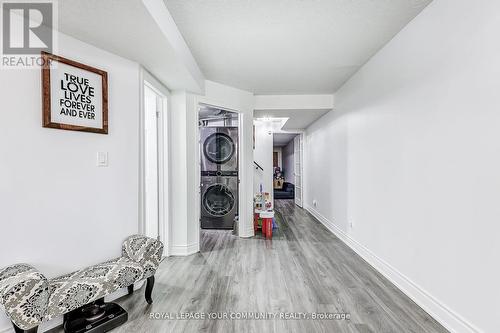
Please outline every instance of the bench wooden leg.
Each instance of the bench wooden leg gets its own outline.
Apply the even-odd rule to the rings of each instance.
[[[134,290],[134,284],[133,284],[131,285],[130,285],[126,288],[128,288],[128,295],[129,295],[133,294]]]
[[[24,330],[18,327],[13,323],[12,324],[14,328],[15,333],[37,333],[38,327],[38,326],[32,328],[27,330]]]
[[[154,276],[150,276],[152,277],[147,278],[147,283],[145,293],[145,297],[148,304],[152,304],[153,302],[151,296],[154,285],[155,280]]]

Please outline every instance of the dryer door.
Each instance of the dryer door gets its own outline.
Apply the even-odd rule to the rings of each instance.
[[[236,147],[234,142],[231,137],[226,134],[222,133],[213,133],[205,140],[203,148],[203,152],[205,157],[210,161],[219,164],[225,163],[230,160],[235,153]]]
[[[231,190],[226,186],[222,184],[214,184],[207,188],[203,195],[202,202],[203,207],[211,216],[216,217],[223,217],[231,212],[235,204],[235,197]]]

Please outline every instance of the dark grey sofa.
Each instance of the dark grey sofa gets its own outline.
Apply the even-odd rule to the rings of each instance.
[[[274,189],[274,199],[294,199],[295,197],[295,189],[294,185],[288,182],[284,182],[283,185],[282,189]]]

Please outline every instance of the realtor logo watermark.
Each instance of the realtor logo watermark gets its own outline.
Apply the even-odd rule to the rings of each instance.
[[[1,8],[0,18],[2,19],[1,30],[1,68],[39,68],[43,63],[41,56],[41,52],[56,53],[57,37],[55,32],[57,29],[57,0],[33,0],[29,1],[13,0],[0,0]]]

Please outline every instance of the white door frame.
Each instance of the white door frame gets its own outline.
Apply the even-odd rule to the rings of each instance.
[[[305,134],[305,130],[299,129],[291,129],[289,130],[282,130],[274,132],[274,134],[285,133],[296,134],[300,136],[300,139],[302,143],[301,157],[301,181],[302,189],[301,187],[302,201],[302,208],[304,207],[304,203],[306,199],[306,191],[304,191],[306,182],[307,182],[307,179],[305,175],[305,164],[304,157],[306,154],[306,147],[305,140],[306,136]],[[295,159],[294,161],[294,169],[295,167]],[[295,147],[294,148],[294,155],[295,153]],[[295,141],[294,144],[295,145]]]
[[[246,200],[248,200],[245,195],[243,178],[247,171],[244,167],[245,160],[243,154],[243,113],[237,110],[207,102],[200,98],[195,102],[197,114],[196,118],[199,122],[199,114],[198,109],[200,105],[203,105],[231,112],[238,114],[238,202],[239,222],[239,226],[241,229],[242,223],[246,217],[245,215],[246,209]],[[196,210],[197,214],[198,226],[200,229],[200,233],[198,233],[198,244],[200,244],[201,224],[201,187],[198,187],[197,196],[197,205]],[[198,143],[197,156],[198,163],[197,164],[197,183],[201,185],[201,171],[200,136],[199,129],[197,132],[197,138],[196,142]]]
[[[306,188],[307,181],[306,170],[306,162],[305,158],[307,146],[305,141],[306,137],[306,133],[303,130],[300,134],[300,139],[302,144],[301,157],[301,168],[302,190],[302,208],[304,208],[305,210],[306,196],[307,193]]]
[[[144,93],[145,84],[161,97],[162,110],[158,115],[158,129],[157,133],[158,139],[158,205],[159,238],[165,245],[164,256],[168,256],[170,252],[170,240],[171,234],[170,230],[171,226],[170,220],[170,199],[168,183],[169,177],[169,140],[168,136],[171,131],[168,131],[169,119],[169,111],[170,92],[156,79],[144,69],[141,67],[140,77],[139,133],[139,216],[139,223],[138,230],[140,234],[144,234],[146,230],[145,189],[145,133],[144,128],[145,124]]]
[[[303,156],[304,158],[303,150],[304,144],[303,140],[304,134],[302,133],[294,138],[294,169],[295,189],[297,189],[297,155],[296,157],[298,151],[299,171],[300,183],[299,190],[300,196],[301,197],[297,198],[297,190],[295,190],[295,196],[294,200],[297,205],[302,208],[303,206],[303,201],[304,183],[303,176],[304,172],[303,163],[304,163]],[[298,147],[296,146],[298,142]]]

